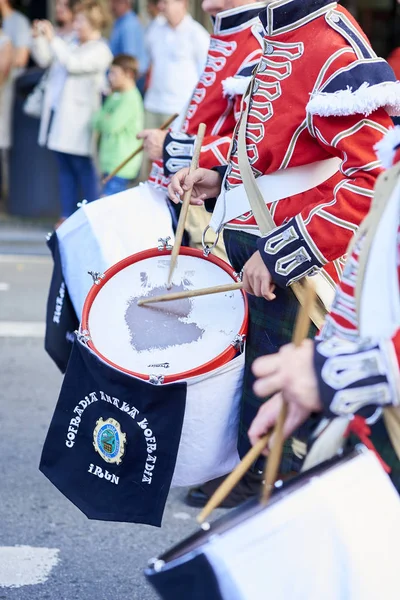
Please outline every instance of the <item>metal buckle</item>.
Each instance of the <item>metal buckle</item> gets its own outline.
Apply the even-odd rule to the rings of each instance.
[[[207,225],[202,234],[202,241],[203,253],[205,257],[208,257],[212,251],[217,245],[219,241],[220,233],[221,232],[217,232],[215,241],[214,242],[211,246],[207,245],[206,241],[205,240],[206,234],[208,230],[211,226]]]
[[[105,275],[106,274],[98,272],[92,271],[88,271],[88,274],[92,276],[93,282],[95,285],[99,285],[101,280],[104,279]]]

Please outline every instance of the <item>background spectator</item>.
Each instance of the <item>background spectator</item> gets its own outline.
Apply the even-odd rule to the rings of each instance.
[[[54,151],[59,164],[60,195],[62,212],[59,224],[75,211],[78,200],[83,198],[90,202],[99,197],[98,178],[92,158],[94,148],[91,121],[93,115],[100,105],[105,81],[105,74],[112,60],[112,56],[108,46],[101,36],[101,31],[107,23],[107,15],[103,4],[94,0],[86,0],[74,6],[74,17],[73,26],[77,38],[76,42],[69,42],[56,35],[50,21],[40,21],[38,27],[43,40],[47,45],[59,74],[54,83],[56,87],[47,91],[52,99],[50,109],[52,114],[42,119],[44,123],[41,128],[39,142]],[[49,111],[48,104],[45,110]]]
[[[187,0],[160,0],[158,5],[166,21],[154,21],[146,38],[146,43],[149,51],[151,63],[151,74],[149,86],[145,98],[145,125],[148,130],[158,128],[172,113],[180,113],[188,102],[195,86],[205,66],[209,43],[209,35],[205,29],[187,13],[188,5]]]
[[[138,63],[136,59],[130,56],[121,54],[116,56],[113,61],[108,76],[112,92],[105,102],[103,106],[95,115],[93,119],[93,126],[100,134],[99,161],[103,176],[107,175],[141,144],[136,137],[143,127],[144,119],[143,99],[135,84],[138,73]],[[126,190],[138,175],[141,163],[141,154],[132,160],[119,171],[118,176],[114,176],[110,181],[106,183],[102,191],[103,195],[108,196]]]
[[[0,12],[2,20],[2,27],[4,35],[10,40],[12,47],[12,59],[10,67],[7,70],[8,75],[3,81],[0,92],[0,149],[9,149],[11,145],[11,135],[12,111],[14,96],[14,84],[15,80],[21,73],[23,69],[27,64],[29,59],[29,53],[31,41],[30,26],[29,20],[21,13],[13,9],[12,4],[10,0],[0,0]]]
[[[41,119],[39,133],[39,144],[45,146],[51,114],[56,109],[66,77],[66,69],[60,62],[54,59],[54,54],[42,27],[40,21],[34,21],[32,31],[32,45],[31,52],[33,60],[43,69],[48,69],[45,79],[45,87]],[[65,41],[71,43],[77,40],[73,27],[73,20],[74,18],[73,7],[75,0],[57,0],[55,7],[55,16],[57,27],[55,33]]]
[[[132,56],[138,60],[139,66],[139,76],[137,84],[143,96],[146,75],[149,63],[145,45],[144,30],[142,25],[137,15],[132,11],[132,0],[111,0],[110,4],[113,15],[116,19],[112,28],[110,36],[110,48],[114,56],[121,54],[126,54]]]
[[[146,5],[148,17],[149,17],[149,22],[146,29],[146,36],[149,31],[153,23],[162,20],[163,22],[164,18],[161,14],[159,4],[159,0],[148,0]]]

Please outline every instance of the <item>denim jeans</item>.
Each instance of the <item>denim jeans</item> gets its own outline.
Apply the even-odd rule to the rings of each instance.
[[[126,190],[131,182],[131,180],[121,177],[115,176],[105,184],[102,189],[102,196],[110,196]],[[104,173],[103,178],[108,175]]]
[[[91,202],[99,198],[99,185],[98,178],[92,158],[88,156],[82,156],[59,152],[54,152],[59,165],[59,175],[61,210],[61,217],[68,217],[76,210],[78,202],[84,200]]]

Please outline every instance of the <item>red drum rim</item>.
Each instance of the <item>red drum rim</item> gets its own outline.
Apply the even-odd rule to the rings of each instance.
[[[89,323],[89,315],[91,307],[96,297],[104,285],[115,275],[130,265],[152,257],[171,255],[171,251],[165,249],[161,251],[155,248],[139,252],[123,259],[105,271],[104,278],[100,280],[99,284],[93,285],[88,294],[85,301],[82,312],[81,330],[88,330],[90,336]],[[172,383],[202,375],[226,364],[232,360],[237,354],[235,347],[231,345],[213,359],[194,369],[171,375],[164,375],[163,384]],[[231,276],[234,281],[236,280],[233,267],[221,259],[210,254],[207,258],[204,256],[203,252],[197,249],[186,247],[181,247],[179,254],[183,255],[196,257],[214,264],[218,266]],[[89,340],[86,345],[100,358],[106,363],[119,371],[146,381],[150,379],[149,375],[133,371],[123,368],[110,360],[99,352],[91,340]],[[248,320],[248,300],[245,292],[241,290],[244,303],[244,317],[243,322],[238,334],[243,335],[247,334]]]

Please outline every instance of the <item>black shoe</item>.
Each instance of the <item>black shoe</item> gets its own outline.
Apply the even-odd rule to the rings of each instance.
[[[262,486],[263,476],[262,472],[254,471],[249,470],[242,479],[220,505],[219,508],[233,508],[241,504],[250,498],[259,495]],[[210,498],[225,478],[221,477],[204,484],[196,488],[191,488],[188,492],[185,498],[185,503],[190,506],[200,508],[204,507]]]

